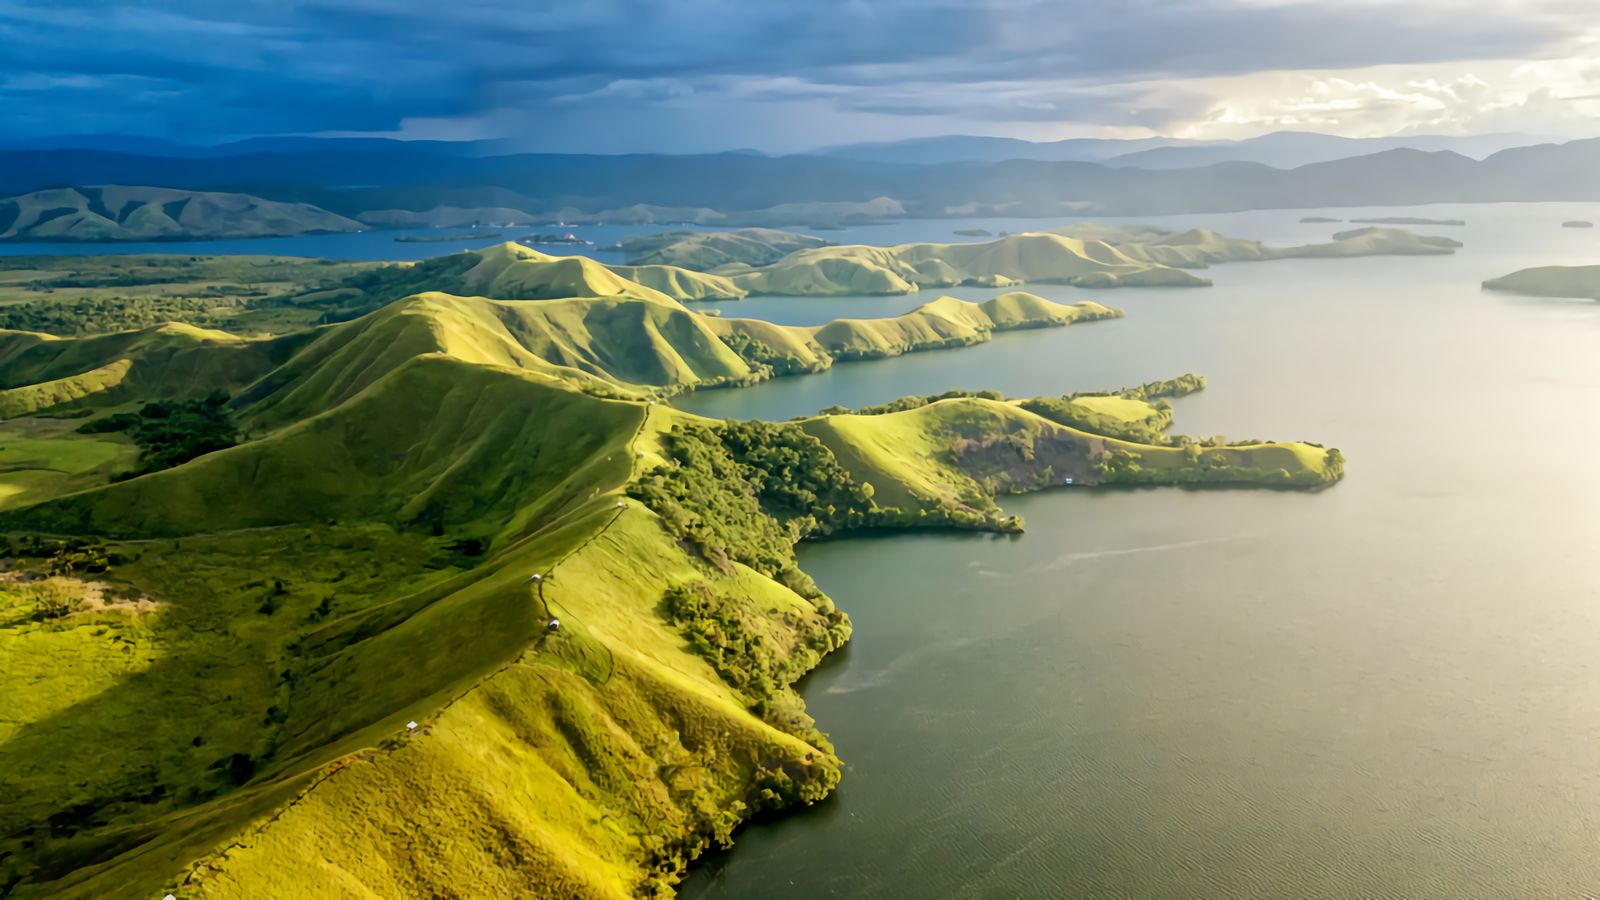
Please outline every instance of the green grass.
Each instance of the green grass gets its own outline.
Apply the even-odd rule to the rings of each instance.
[[[1160,263],[1136,259],[1101,241],[1034,233],[1007,236],[988,243],[942,244],[910,244],[893,247],[834,246],[796,251],[765,267],[723,270],[739,286],[755,294],[809,295],[889,294],[908,293],[921,288],[963,285],[1004,286],[1030,282],[1071,284],[1083,287],[1149,286],[1205,286],[1209,282]]]
[[[768,228],[749,228],[730,231],[705,232],[699,231],[671,231],[648,235],[624,237],[618,247],[627,254],[630,265],[669,265],[703,272],[729,265],[760,266],[774,263],[792,251],[826,246],[828,242],[820,238]]]
[[[131,441],[117,435],[82,435],[75,432],[82,420],[23,418],[0,423],[0,510],[35,502],[75,490],[105,483],[113,474],[132,468],[138,450]]]
[[[671,298],[620,296],[509,302],[426,293],[351,321],[266,341],[178,326],[69,340],[0,331],[0,385],[18,390],[131,360],[124,380],[64,404],[103,417],[145,402],[230,389],[243,442],[164,470],[110,483],[136,451],[124,438],[75,432],[87,419],[17,417],[0,425],[0,533],[74,535],[105,543],[109,570],[92,578],[141,603],[121,610],[76,606],[63,617],[35,617],[41,592],[85,591],[77,582],[0,579],[0,696],[28,695],[0,720],[0,883],[16,896],[545,896],[622,897],[667,894],[686,863],[757,811],[817,801],[838,783],[841,767],[790,684],[849,633],[849,621],[792,566],[792,540],[857,527],[1018,527],[998,511],[997,494],[1048,487],[1077,472],[1085,483],[1220,483],[1319,488],[1338,477],[1338,453],[1296,443],[1227,447],[1142,443],[1053,422],[1010,401],[965,395],[876,415],[829,415],[775,427],[718,425],[643,399],[664,392],[986,339],[994,330],[1061,325],[1115,314],[1096,304],[1061,305],[1016,292],[979,305],[943,298],[902,317],[797,328],[696,315]],[[1190,383],[1180,380],[1080,402],[1101,421],[1129,424]],[[668,504],[642,486],[709,470],[722,493],[684,480]],[[689,434],[704,435],[714,466],[685,465]],[[536,572],[560,628],[551,632],[528,576]],[[55,563],[28,556],[11,566],[42,575]]]

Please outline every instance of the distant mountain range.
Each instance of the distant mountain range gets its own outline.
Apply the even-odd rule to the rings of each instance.
[[[930,164],[964,162],[995,162],[1015,160],[1102,162],[1112,166],[1157,169],[1192,168],[1227,162],[1251,162],[1283,169],[1397,149],[1453,152],[1480,159],[1506,149],[1542,143],[1543,138],[1515,133],[1467,136],[1421,135],[1356,139],[1316,133],[1283,131],[1239,141],[1196,141],[1166,138],[1120,140],[1102,139],[1072,139],[1049,142],[1033,142],[1009,138],[952,135],[890,142],[853,144],[823,149],[818,155],[900,164]]]
[[[119,185],[235,193],[283,203],[300,203],[376,225],[450,225],[480,221],[676,223],[827,226],[905,217],[1149,215],[1261,209],[1509,201],[1600,200],[1600,139],[1502,149],[1481,160],[1450,150],[1396,149],[1282,169],[1255,162],[1229,161],[1193,168],[1127,166],[1128,153],[1104,162],[1021,160],[908,164],[830,156],[763,156],[746,152],[696,155],[475,155],[484,148],[378,140],[289,138],[251,142],[206,156],[182,157],[88,149],[0,149],[0,196],[68,186]],[[1138,150],[1134,155],[1161,160],[1176,153],[1212,152],[1216,149],[1171,146]],[[1251,145],[1267,149],[1321,141],[1278,136]]]

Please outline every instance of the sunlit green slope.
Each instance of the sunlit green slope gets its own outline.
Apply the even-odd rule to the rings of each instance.
[[[1098,288],[1124,286],[1204,286],[1210,282],[1163,264],[1135,259],[1102,241],[1033,233],[1008,236],[988,243],[910,244],[893,247],[833,246],[795,251],[775,263],[758,268],[728,266],[716,271],[751,293],[797,295],[868,294],[907,293],[922,288],[962,285],[1005,286],[1029,282],[1055,283]]]
[[[1339,454],[1306,444],[1209,445],[1170,436],[1167,399],[1201,387],[1195,376],[1107,394],[1011,401],[993,395],[924,399],[781,424],[709,422],[649,400],[663,392],[979,340],[1005,328],[1044,327],[1117,314],[1092,302],[1065,306],[1016,292],[977,305],[944,297],[901,317],[799,328],[697,315],[666,296],[497,301],[427,292],[347,322],[274,341],[244,341],[222,333],[159,329],[75,340],[1,333],[0,380],[51,405],[0,423],[0,489],[13,445],[72,475],[0,495],[0,554],[15,573],[0,578],[0,748],[0,884],[18,897],[512,896],[617,897],[668,895],[686,863],[758,811],[817,801],[839,781],[840,764],[791,685],[850,636],[850,621],[795,565],[794,541],[862,529],[912,526],[1020,530],[996,505],[996,494],[1066,484],[1221,484],[1320,489],[1340,476]],[[116,480],[134,452],[127,437],[93,427],[152,398],[197,396],[229,390],[240,443],[163,469]]]

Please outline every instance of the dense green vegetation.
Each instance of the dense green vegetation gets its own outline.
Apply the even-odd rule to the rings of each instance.
[[[794,543],[809,537],[863,525],[873,507],[871,486],[856,483],[821,443],[797,427],[758,422],[676,426],[664,440],[671,464],[650,471],[630,487],[630,494],[649,505],[670,529],[691,543],[711,565],[724,569],[734,560],[776,579],[804,596],[821,598],[815,584],[795,565]]]
[[[105,333],[179,322],[205,327],[224,327],[243,332],[280,332],[303,327],[321,315],[316,294],[332,289],[353,275],[376,268],[376,264],[259,256],[95,255],[63,257],[0,257],[0,328],[70,336]]]
[[[181,464],[204,454],[231,447],[238,443],[239,432],[228,404],[228,395],[214,392],[204,398],[188,400],[168,400],[146,403],[135,413],[118,413],[86,423],[77,430],[86,434],[127,433],[139,447],[139,467],[132,475],[156,471]]]

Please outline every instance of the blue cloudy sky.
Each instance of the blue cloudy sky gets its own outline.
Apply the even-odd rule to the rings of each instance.
[[[10,136],[74,133],[128,133],[191,140],[292,133],[377,134],[448,139],[510,137],[530,149],[598,152],[711,150],[741,147],[787,152],[838,143],[949,133],[996,134],[1038,139],[1084,136],[1235,138],[1286,128],[1346,134],[1526,132],[1560,137],[1600,134],[1600,25],[1593,0],[914,0],[284,0],[144,0],[138,3],[0,1],[0,116]]]

